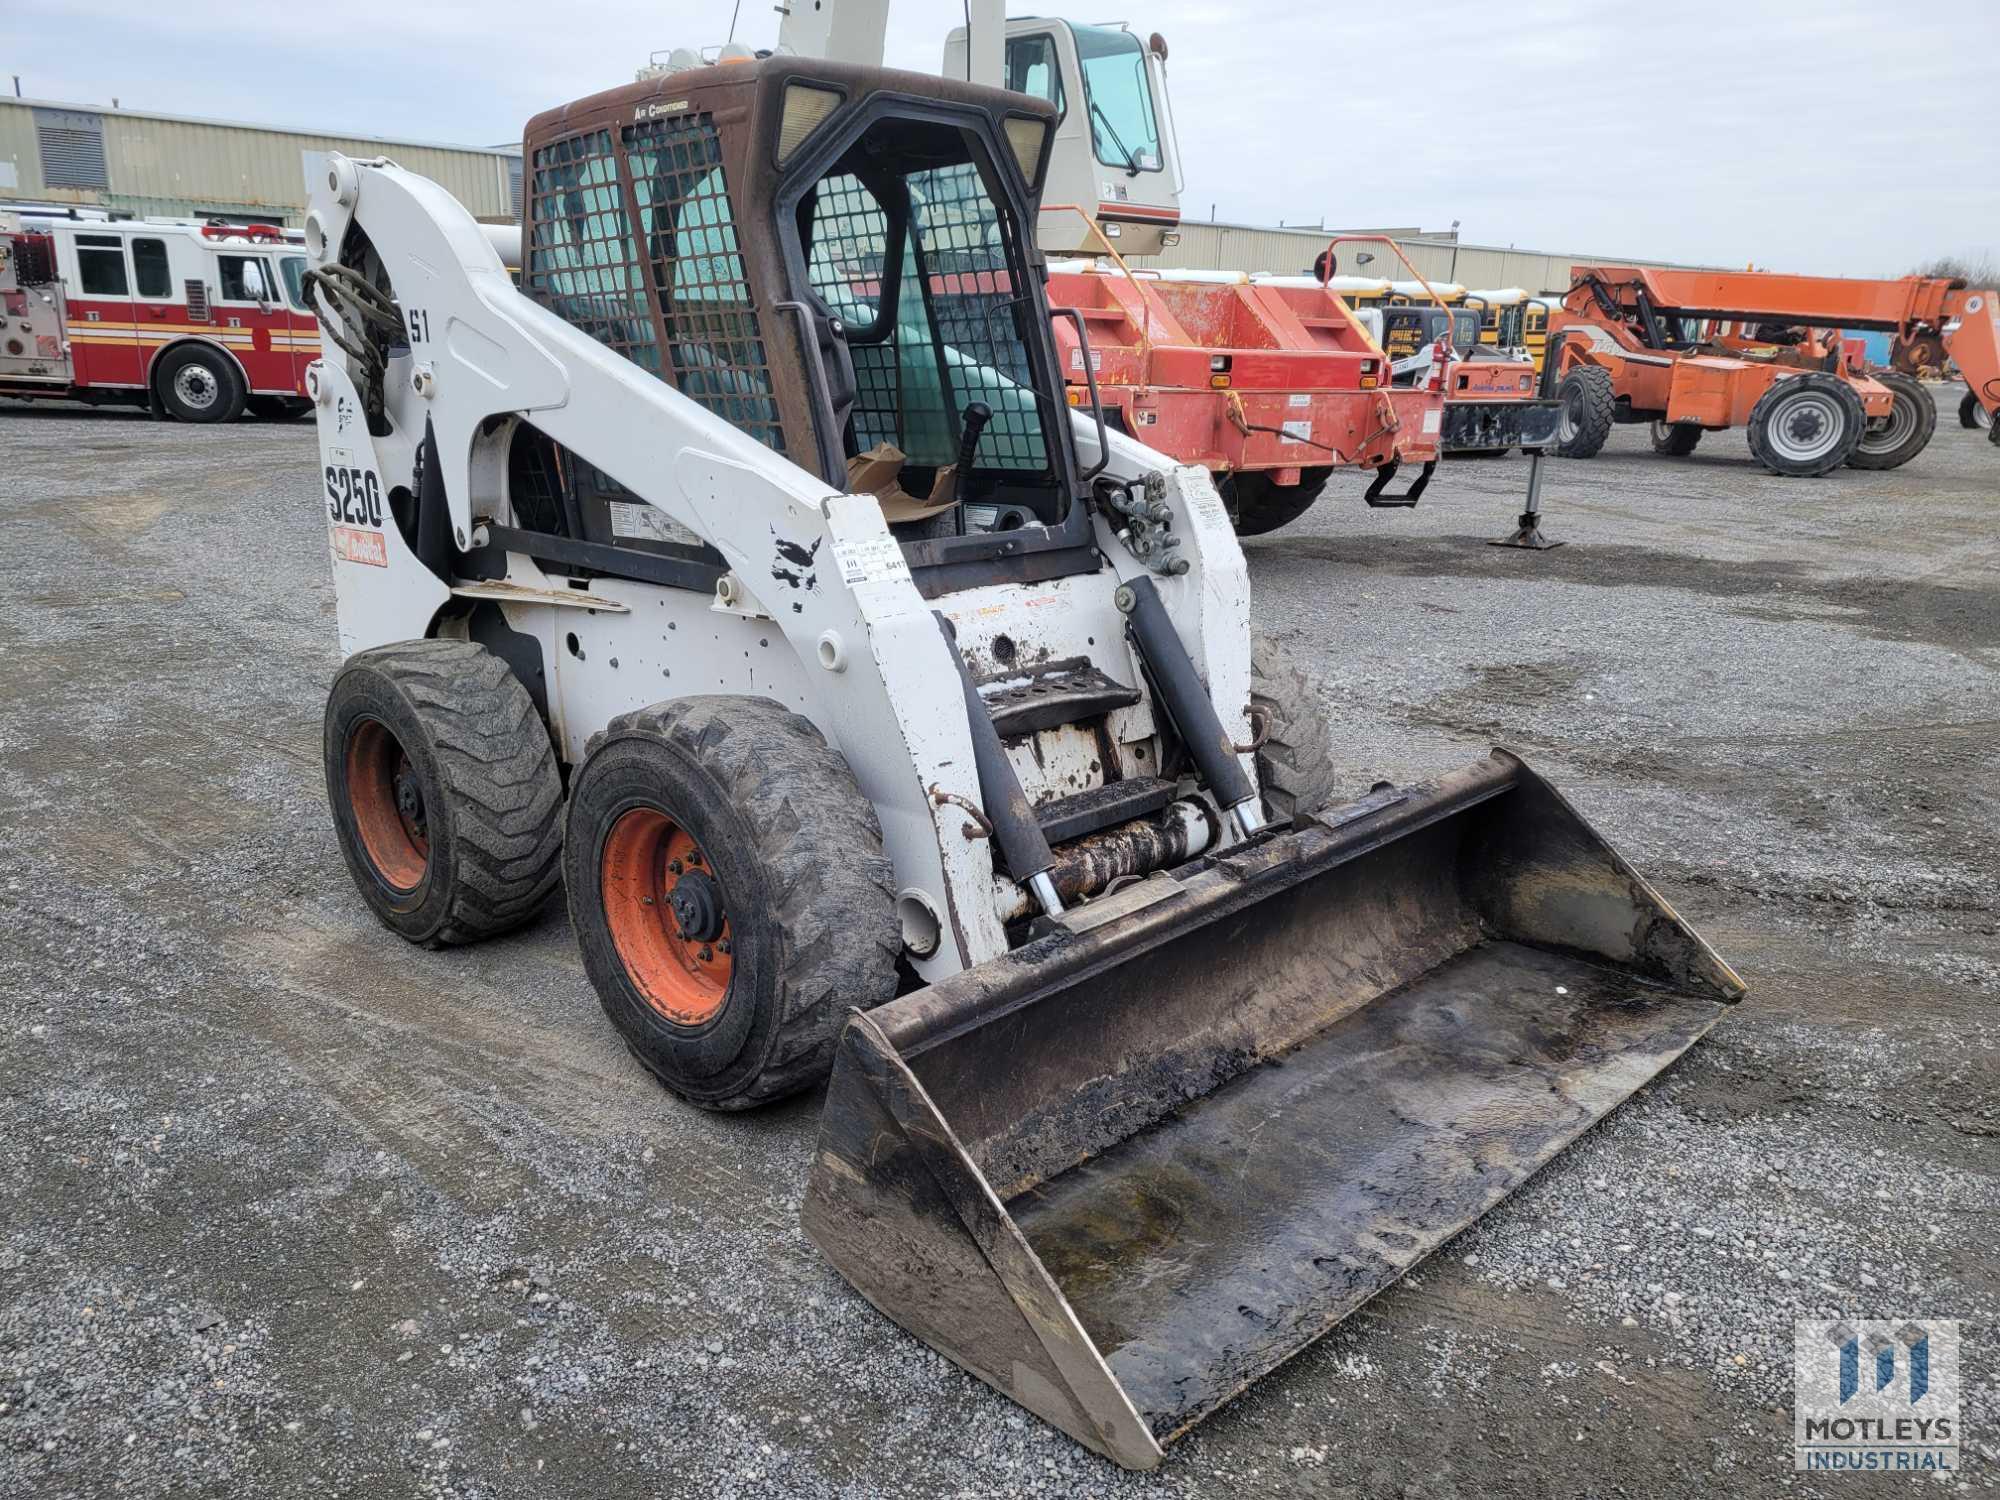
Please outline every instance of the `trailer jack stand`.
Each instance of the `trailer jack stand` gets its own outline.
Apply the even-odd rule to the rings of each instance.
[[[1539,450],[1531,454],[1528,492],[1525,509],[1518,518],[1516,530],[1507,537],[1490,541],[1487,545],[1532,550],[1549,550],[1561,546],[1563,542],[1546,539],[1539,530],[1541,483],[1541,473],[1544,456]]]

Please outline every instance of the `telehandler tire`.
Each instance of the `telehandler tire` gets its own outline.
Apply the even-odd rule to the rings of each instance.
[[[1992,418],[1979,401],[1978,396],[1970,389],[1963,394],[1959,407],[1959,422],[1961,427],[1967,429],[1987,429],[1992,427]]]
[[[1747,421],[1747,438],[1752,455],[1772,474],[1787,477],[1819,477],[1841,467],[1852,457],[1866,430],[1865,412],[1857,391],[1842,377],[1822,370],[1776,380],[1757,401]]]
[[[1685,456],[1693,452],[1702,438],[1704,429],[1697,423],[1654,420],[1650,425],[1651,442],[1655,452],[1664,456]]]
[[[1560,407],[1556,453],[1563,458],[1591,458],[1602,449],[1611,431],[1616,408],[1612,380],[1608,371],[1593,365],[1579,365],[1564,375],[1556,391]]]
[[[877,815],[842,758],[805,718],[766,698],[714,695],[678,699],[615,718],[593,741],[572,787],[563,861],[569,908],[586,970],[607,1014],[637,1059],[675,1093],[702,1107],[725,1111],[754,1107],[807,1087],[826,1076],[847,1014],[894,998],[902,929]]]
[[[1890,389],[1894,398],[1891,415],[1881,431],[1866,431],[1847,464],[1861,470],[1891,470],[1919,455],[1933,438],[1937,421],[1937,407],[1928,389],[1913,377],[1892,371],[1879,371],[1872,377]]]
[[[361,894],[384,925],[413,942],[429,947],[475,942],[510,930],[535,917],[553,892],[560,873],[563,787],[547,732],[526,689],[500,659],[475,643],[437,639],[405,642],[357,653],[340,668],[329,694],[324,727],[324,765],[329,799],[343,856]]]
[[[1314,812],[1337,798],[1340,778],[1332,757],[1332,729],[1326,706],[1327,695],[1321,680],[1298,664],[1278,642],[1260,633],[1252,636],[1251,703],[1263,737],[1253,758],[1267,818],[1275,823],[1289,826],[1300,812]]]
[[[1260,535],[1277,529],[1300,517],[1319,498],[1332,472],[1330,467],[1304,468],[1296,485],[1282,486],[1273,483],[1265,472],[1254,471],[1236,472],[1222,476],[1217,485],[1239,536]]]

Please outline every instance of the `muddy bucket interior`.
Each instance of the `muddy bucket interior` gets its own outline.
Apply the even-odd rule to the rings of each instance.
[[[1743,991],[1739,980],[1572,808],[1514,756],[1500,753],[1434,784],[1381,791],[1249,850],[1132,886],[1070,914],[1061,928],[1011,954],[856,1018],[843,1036],[804,1212],[807,1233],[875,1305],[941,1352],[1089,1446],[1132,1468],[1157,1464],[1164,1445],[1327,1330],[1492,1206],[1693,1043]]]

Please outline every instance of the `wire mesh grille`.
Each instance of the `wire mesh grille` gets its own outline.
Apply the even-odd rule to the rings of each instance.
[[[1040,471],[1048,466],[1043,420],[1033,398],[1034,384],[1018,320],[1032,315],[1032,302],[1018,295],[1008,268],[1007,246],[999,213],[975,166],[968,162],[910,174],[911,230],[923,249],[929,298],[940,344],[944,345],[955,411],[976,400],[987,403],[994,414],[980,443],[978,467]]]
[[[526,286],[533,298],[563,319],[654,374],[662,373],[643,273],[627,219],[609,132],[597,131],[560,141],[535,151]]]
[[[901,243],[893,243],[889,217],[868,187],[849,174],[832,175],[818,185],[808,269],[813,289],[851,327],[849,346],[855,369],[854,440],[860,449],[892,441],[917,463],[946,464],[955,457],[960,413],[971,400],[985,401],[995,413],[980,444],[977,467],[1040,472],[1047,467],[1046,443],[1018,318],[1031,314],[1014,293],[998,213],[972,163],[915,172],[905,179],[910,208]],[[898,282],[894,327],[874,331],[889,281]]]
[[[639,222],[661,314],[675,386],[692,399],[775,450],[784,451],[783,435],[767,354],[746,277],[722,166],[720,139],[709,115],[694,115],[653,121],[625,128],[623,138]]]

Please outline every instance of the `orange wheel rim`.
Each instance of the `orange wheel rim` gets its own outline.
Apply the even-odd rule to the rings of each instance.
[[[404,892],[414,890],[422,881],[429,859],[427,811],[421,779],[394,734],[380,720],[368,719],[357,724],[349,736],[345,756],[347,794],[362,848],[379,877],[392,888]]]
[[[611,938],[631,982],[650,1008],[672,1023],[696,1026],[713,1018],[724,1006],[733,973],[732,932],[724,905],[722,887],[698,842],[661,811],[638,807],[622,814],[612,825],[601,856],[602,901]]]

